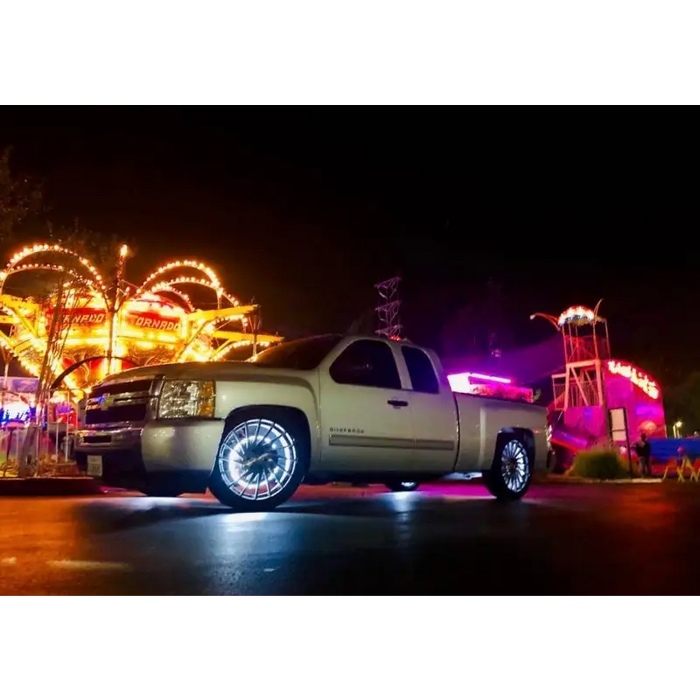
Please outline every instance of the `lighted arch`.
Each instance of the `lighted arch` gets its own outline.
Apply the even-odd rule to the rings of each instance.
[[[227,292],[220,286],[216,286],[209,281],[190,277],[180,277],[156,283],[144,290],[146,292],[157,293],[161,291],[166,291],[178,285],[193,285],[205,287],[215,292],[218,297],[226,300],[234,306],[239,306],[238,300]]]
[[[17,264],[29,257],[35,255],[50,253],[65,255],[74,258],[78,264],[89,271],[93,281],[98,288],[105,294],[106,288],[99,270],[86,259],[76,252],[58,245],[42,244],[31,247],[27,247],[13,256],[5,270],[5,275],[3,281],[13,271]]]
[[[174,287],[172,287],[167,284],[159,285],[157,290],[148,290],[154,293],[169,293],[177,296],[185,305],[190,312],[194,312],[195,308],[189,296],[184,292]]]
[[[67,275],[79,283],[84,285],[89,289],[100,295],[101,300],[106,304],[106,300],[103,289],[99,288],[94,284],[94,280],[91,280],[81,275],[74,270],[61,265],[56,265],[40,263],[34,264],[27,264],[12,268],[7,268],[0,272],[0,294],[2,293],[4,285],[8,278],[14,275],[22,273],[42,271],[57,272]]]
[[[182,261],[175,261],[162,266],[157,269],[147,277],[138,291],[143,293],[151,282],[169,271],[180,268],[189,269],[195,269],[205,274],[209,279],[215,288],[221,289],[221,284],[218,277],[208,265],[195,260],[186,260]]]

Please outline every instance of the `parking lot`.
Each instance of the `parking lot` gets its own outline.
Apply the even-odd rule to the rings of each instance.
[[[564,484],[534,486],[524,501],[512,504],[495,503],[478,483],[425,485],[416,493],[393,494],[380,487],[303,487],[291,501],[274,513],[235,514],[208,497],[150,498],[128,493],[111,493],[93,497],[60,498],[0,497],[0,594],[572,594],[697,594],[700,590],[700,486],[693,484],[580,485]]]

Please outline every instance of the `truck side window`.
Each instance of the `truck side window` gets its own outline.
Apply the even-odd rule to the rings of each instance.
[[[439,383],[434,369],[431,360],[424,352],[417,348],[404,346],[402,349],[403,356],[406,362],[410,377],[413,390],[426,393],[439,393]]]
[[[387,344],[381,341],[365,340],[358,340],[345,349],[333,363],[330,368],[330,375],[336,383],[391,389],[401,389],[401,383],[393,353]]]

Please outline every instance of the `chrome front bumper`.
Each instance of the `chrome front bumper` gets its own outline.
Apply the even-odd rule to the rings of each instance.
[[[80,455],[101,455],[116,469],[120,460],[125,470],[142,469],[147,473],[193,471],[210,473],[214,466],[224,426],[222,420],[178,420],[174,421],[151,421],[142,426],[96,426],[78,431],[75,450]]]
[[[87,454],[101,454],[117,450],[130,449],[138,447],[140,449],[143,426],[135,427],[111,427],[107,426],[78,430],[75,450]]]

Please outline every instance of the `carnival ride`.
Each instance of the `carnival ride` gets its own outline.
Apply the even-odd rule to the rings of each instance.
[[[531,315],[531,319],[544,318],[554,327],[561,340],[555,337],[535,345],[516,349],[497,355],[446,358],[445,363],[452,391],[509,400],[545,402],[548,408],[548,432],[556,460],[551,466],[560,469],[570,466],[576,453],[597,446],[609,445],[612,439],[622,451],[628,448],[620,430],[611,431],[609,410],[624,409],[629,441],[635,441],[645,432],[655,447],[667,436],[661,387],[657,381],[640,367],[612,355],[607,320],[600,316],[600,302],[594,309],[582,306],[573,306],[556,316],[539,313]]]
[[[65,388],[74,400],[81,398],[90,386],[105,376],[129,367],[167,363],[217,361],[225,359],[235,348],[250,347],[252,354],[282,338],[258,333],[259,313],[257,305],[243,305],[225,290],[213,269],[199,260],[187,259],[170,262],[156,269],[139,285],[129,283],[123,278],[129,251],[125,245],[120,249],[115,274],[110,280],[88,259],[62,245],[45,243],[26,247],[13,256],[0,275],[0,346],[17,359],[27,374],[36,377],[49,377],[51,389]],[[36,291],[20,296],[5,293],[10,281],[21,275],[40,274],[52,277],[50,286],[35,284]],[[213,296],[211,302],[196,304],[191,295],[195,287]]]
[[[665,414],[660,386],[651,376],[630,362],[612,358],[607,320],[599,315],[600,301],[594,309],[581,306],[570,307],[558,316],[535,313],[530,318],[543,318],[551,323],[562,337],[564,352],[564,371],[551,374],[553,399],[548,408],[551,441],[557,452],[558,461],[564,465],[569,464],[574,454],[599,444],[606,444],[610,441],[609,409],[625,408],[629,438],[635,441],[642,432],[653,438],[666,437]]]

